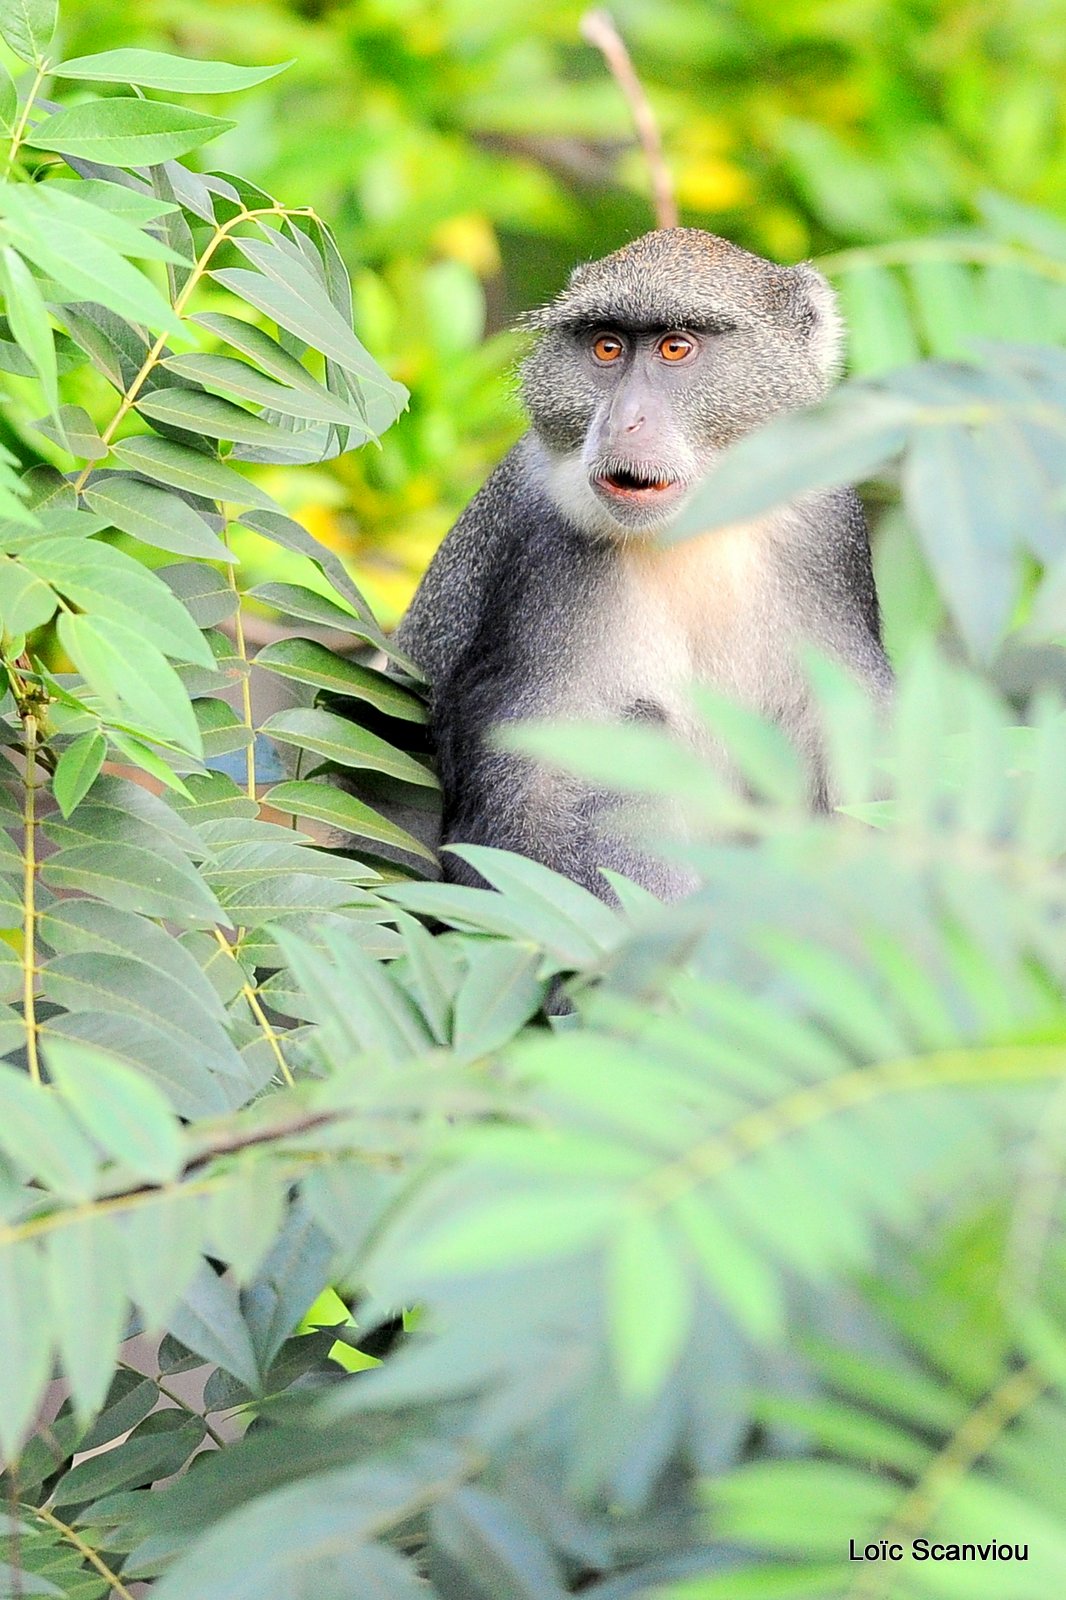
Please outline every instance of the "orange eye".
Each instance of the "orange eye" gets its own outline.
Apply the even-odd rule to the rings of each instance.
[[[608,363],[617,360],[623,352],[623,346],[621,341],[618,337],[608,334],[601,334],[593,341],[592,350],[594,355],[598,361]]]
[[[672,334],[663,338],[658,347],[658,352],[663,359],[670,362],[677,362],[683,360],[692,353],[695,347],[691,340],[681,334]]]

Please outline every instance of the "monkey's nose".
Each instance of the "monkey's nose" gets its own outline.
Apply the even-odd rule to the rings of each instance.
[[[626,423],[624,431],[628,434],[634,433],[644,426],[646,419],[642,413]]]

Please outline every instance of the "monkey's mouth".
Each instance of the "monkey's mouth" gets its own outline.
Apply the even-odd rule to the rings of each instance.
[[[649,465],[635,464],[624,467],[613,467],[596,475],[593,481],[596,489],[609,497],[640,504],[660,501],[683,488],[679,481],[663,474],[661,470]]]

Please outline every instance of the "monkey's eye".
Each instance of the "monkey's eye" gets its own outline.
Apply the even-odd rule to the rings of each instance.
[[[686,336],[679,334],[669,334],[662,339],[657,348],[658,354],[665,360],[669,362],[678,362],[685,359],[695,351],[695,343]]]
[[[597,360],[603,363],[609,363],[618,359],[623,354],[623,343],[616,335],[603,333],[597,336],[593,342],[592,347],[593,354]]]

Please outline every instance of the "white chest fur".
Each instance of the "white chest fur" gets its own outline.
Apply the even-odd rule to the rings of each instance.
[[[586,641],[586,683],[597,683],[602,712],[617,715],[640,701],[659,708],[677,728],[696,731],[687,691],[693,680],[705,682],[763,711],[780,714],[794,701],[797,685],[788,615],[773,547],[788,531],[781,521],[766,520],[730,526],[667,548],[634,542],[619,549],[617,597]]]

